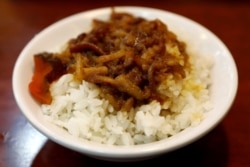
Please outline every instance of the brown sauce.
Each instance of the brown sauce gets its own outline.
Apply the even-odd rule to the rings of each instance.
[[[173,75],[175,79],[181,79],[185,78],[185,70],[188,66],[188,56],[185,50],[185,43],[178,41],[176,35],[169,31],[166,25],[158,19],[150,21],[139,17],[136,17],[128,13],[118,13],[113,10],[108,21],[93,20],[93,27],[91,31],[87,33],[83,33],[69,41],[66,49],[61,53],[53,53],[52,59],[60,59],[60,66],[53,65],[53,71],[45,77],[49,76],[50,82],[57,79],[59,74],[62,75],[65,69],[67,73],[73,73],[77,81],[85,80],[99,86],[103,93],[104,98],[106,98],[116,110],[129,110],[133,107],[155,100],[162,102],[168,98],[157,90],[158,86],[166,79],[168,75]],[[44,60],[49,53],[41,53],[40,56],[44,54]],[[53,62],[50,55],[48,62]]]

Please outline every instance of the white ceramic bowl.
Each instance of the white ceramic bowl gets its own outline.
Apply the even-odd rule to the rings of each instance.
[[[230,52],[220,39],[207,29],[192,20],[176,14],[156,9],[141,7],[116,7],[116,11],[122,11],[129,12],[137,16],[141,16],[148,19],[153,19],[158,18],[167,24],[170,30],[177,34],[180,39],[186,42],[194,53],[201,56],[212,56],[214,60],[214,65],[212,71],[212,77],[211,98],[213,105],[213,109],[208,112],[204,121],[199,126],[195,127],[189,128],[172,137],[154,143],[132,146],[109,146],[95,143],[79,141],[61,129],[44,120],[39,106],[30,95],[28,88],[29,83],[33,74],[33,54],[44,51],[59,51],[62,45],[71,38],[84,31],[88,31],[93,18],[103,19],[107,19],[112,9],[108,8],[103,8],[84,12],[68,17],[53,24],[36,35],[27,45],[21,53],[16,62],[13,73],[13,89],[16,100],[22,112],[29,122],[38,130],[50,139],[59,144],[68,148],[85,154],[97,158],[114,161],[133,161],[148,158],[180,148],[200,138],[211,130],[222,120],[229,110],[234,100],[237,91],[238,81],[238,77],[236,65]]]

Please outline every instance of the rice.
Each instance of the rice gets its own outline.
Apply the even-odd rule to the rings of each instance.
[[[148,143],[161,140],[172,136],[191,126],[198,126],[204,118],[205,113],[210,110],[212,106],[210,102],[209,87],[211,83],[210,72],[213,63],[210,57],[190,55],[191,70],[187,76],[182,81],[175,81],[173,77],[169,76],[158,88],[162,93],[167,95],[170,98],[163,104],[153,100],[150,104],[141,105],[126,112],[122,111],[115,111],[113,107],[107,100],[102,98],[101,92],[97,86],[84,80],[80,83],[74,80],[73,74],[66,74],[60,77],[60,79],[50,85],[50,90],[53,100],[50,105],[42,104],[42,111],[45,117],[54,124],[64,129],[73,136],[82,140],[87,140],[110,145],[134,145]],[[164,110],[169,112],[160,112]]]

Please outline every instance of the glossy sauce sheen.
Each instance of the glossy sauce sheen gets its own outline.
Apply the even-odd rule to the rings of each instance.
[[[52,66],[52,70],[44,78],[43,84],[50,83],[58,78],[58,75],[65,74],[65,67],[68,73],[73,73],[78,81],[84,80],[96,84],[101,88],[103,95],[113,106],[117,110],[124,110],[129,111],[132,107],[155,100],[163,103],[168,97],[157,90],[158,86],[171,74],[176,80],[182,80],[185,76],[185,69],[188,69],[188,56],[185,50],[185,44],[177,40],[176,36],[168,30],[167,26],[158,19],[150,21],[142,18],[136,17],[128,13],[117,13],[113,10],[108,21],[93,20],[93,29],[88,33],[82,33],[76,38],[69,40],[67,48],[61,53],[42,53],[38,56]],[[35,87],[37,75],[41,76],[39,72],[35,72],[31,84]],[[45,97],[47,93],[46,91],[40,91]],[[30,92],[34,92],[31,88]],[[40,100],[34,96],[38,101]]]

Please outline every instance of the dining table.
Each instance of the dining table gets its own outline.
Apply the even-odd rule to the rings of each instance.
[[[152,1],[142,0],[104,0],[106,1],[93,0],[89,1],[85,0],[0,0],[0,60],[2,64],[0,66],[0,167],[46,167],[69,166],[73,167],[88,166],[129,166],[158,165],[168,166],[211,167],[250,167],[250,1],[237,0],[156,0]],[[12,76],[15,63],[22,50],[33,37],[47,27],[56,22],[64,18],[74,14],[94,9],[106,7],[114,7],[116,6],[131,6],[155,8],[180,15],[190,19],[205,27],[216,35],[224,43],[231,53],[236,64],[238,75],[238,87],[236,96],[227,114],[219,124],[207,134],[201,138],[191,143],[176,150],[171,151],[150,159],[130,162],[116,162],[100,160],[69,149],[54,142],[34,128],[25,117],[18,106],[13,93],[12,84]]]

